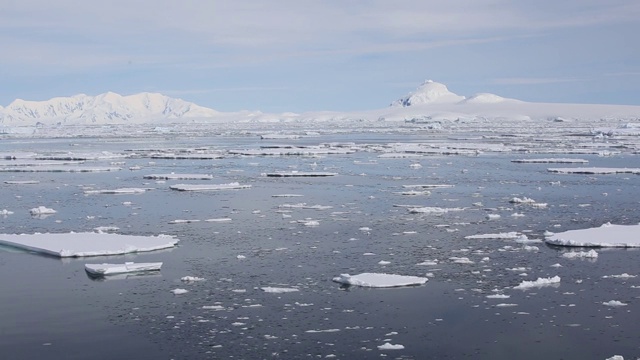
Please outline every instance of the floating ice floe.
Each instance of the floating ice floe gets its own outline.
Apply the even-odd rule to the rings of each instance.
[[[264,176],[271,177],[326,177],[338,175],[338,173],[330,172],[315,172],[293,171],[289,171],[287,172],[277,172],[265,173]]]
[[[339,276],[332,279],[335,282],[347,285],[366,287],[379,288],[410,286],[420,285],[424,284],[429,280],[425,277],[409,276],[381,273],[362,273],[357,275],[342,274]]]
[[[119,188],[117,189],[93,190],[85,190],[84,193],[87,194],[140,194],[145,192],[149,189],[141,188]]]
[[[185,276],[180,279],[180,280],[186,282],[194,282],[205,281],[206,279],[204,278],[192,276]]]
[[[271,287],[262,287],[261,290],[268,293],[284,293],[297,292],[300,290],[296,288]]]
[[[538,159],[519,159],[511,160],[511,162],[518,163],[580,163],[585,164],[583,163],[588,163],[588,160],[581,159],[561,158],[542,158]]]
[[[377,346],[378,349],[381,350],[401,350],[405,348],[403,345],[399,344],[392,344],[388,342],[385,343],[385,344]]]
[[[305,195],[297,194],[275,194],[271,196],[276,198],[281,197],[302,197]]]
[[[562,255],[563,257],[571,259],[576,258],[585,258],[594,259],[598,258],[598,254],[595,250],[591,250],[586,252],[580,251],[563,253]]]
[[[57,213],[57,211],[53,209],[45,207],[46,206],[38,206],[38,207],[30,209],[30,214],[33,215],[46,215],[53,214]]]
[[[572,230],[559,233],[546,232],[545,242],[553,245],[581,247],[640,247],[640,225],[613,225],[608,222],[599,227],[576,230]]]
[[[412,208],[408,208],[408,211],[411,213],[436,214],[444,214],[450,212],[462,211],[466,209],[464,208],[451,208],[431,207],[416,207]]]
[[[482,234],[465,236],[465,239],[495,239],[514,240],[520,238],[522,235],[517,232],[509,232],[505,233],[487,234]]]
[[[515,197],[508,202],[515,204],[522,205],[529,205],[533,207],[540,208],[544,208],[548,205],[545,203],[539,203],[534,200],[530,198],[525,197],[521,198]]]
[[[168,174],[152,174],[143,176],[144,179],[161,180],[209,180],[213,179],[213,176],[208,174],[179,174],[172,173]]]
[[[431,189],[454,188],[454,185],[442,184],[416,184],[414,185],[401,185],[405,188],[414,188]]]
[[[189,292],[188,290],[179,288],[177,288],[170,291],[175,295],[179,295],[184,294]]]
[[[148,263],[142,263],[126,262],[121,264],[111,264],[107,263],[99,264],[85,264],[85,270],[89,273],[96,276],[102,276],[119,274],[130,273],[154,271],[159,271],[163,263],[162,262]]]
[[[601,303],[606,306],[615,307],[626,306],[627,304],[617,300],[612,300],[610,301]]]
[[[8,180],[3,182],[6,184],[19,185],[23,185],[38,184],[41,182],[37,180]]]
[[[252,185],[242,185],[236,182],[232,182],[234,183],[222,184],[178,184],[170,186],[170,189],[180,191],[211,191],[230,190],[234,190],[250,188]]]
[[[574,168],[551,168],[547,169],[549,172],[567,174],[616,174],[625,173],[636,174],[640,174],[640,168],[620,168],[580,167]]]
[[[0,234],[0,244],[7,245],[35,252],[61,257],[76,257],[110,255],[118,255],[130,253],[152,251],[174,247],[179,240],[169,235],[147,236],[124,235],[105,233],[72,233],[66,233]]]
[[[61,166],[24,166],[22,167],[10,167],[0,168],[0,172],[74,172],[72,173],[81,172],[99,172],[118,171],[122,169],[118,167],[83,167]]]
[[[635,278],[638,276],[636,275],[631,275],[626,273],[622,273],[624,274],[616,275],[603,276],[603,278],[615,278],[626,279]]]
[[[533,288],[539,288],[549,286],[556,286],[560,284],[561,278],[558,276],[547,278],[539,278],[534,281],[523,281],[518,285],[514,287],[514,289],[527,290]]]
[[[15,213],[6,209],[2,209],[4,210],[0,210],[0,215],[1,215],[5,216],[10,215]]]

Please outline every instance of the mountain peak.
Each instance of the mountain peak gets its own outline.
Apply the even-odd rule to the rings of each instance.
[[[107,92],[94,97],[80,94],[69,97],[58,97],[43,101],[26,101],[17,99],[5,108],[0,107],[0,123],[11,123],[24,125],[38,123],[66,123],[81,124],[85,123],[104,124],[141,122],[152,119],[173,119],[203,117],[209,117],[218,113],[214,110],[200,106],[180,99],[176,99],[157,93],[142,93],[125,96],[112,92]]]
[[[404,106],[402,107],[425,104],[431,104],[456,103],[464,100],[466,98],[449,91],[445,84],[435,82],[432,80],[426,80],[413,92],[404,97],[397,100],[392,103],[392,106]]]

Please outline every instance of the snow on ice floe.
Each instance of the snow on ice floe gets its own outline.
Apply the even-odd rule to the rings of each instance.
[[[335,176],[339,173],[331,172],[316,172],[294,171],[286,171],[281,172],[275,172],[265,173],[264,176],[271,177],[326,177]]]
[[[114,275],[118,274],[142,272],[155,271],[159,271],[163,263],[162,262],[148,263],[142,263],[127,262],[120,264],[111,264],[107,263],[97,264],[85,264],[85,270],[89,273],[93,275],[99,276]]]
[[[115,195],[122,194],[140,194],[145,192],[150,189],[144,188],[117,188],[119,189],[115,189],[93,190],[85,190],[84,193],[88,195],[95,194],[117,194]]]
[[[159,180],[209,180],[213,179],[213,175],[205,174],[179,174],[172,173],[168,174],[151,174],[143,176],[144,179]]]
[[[485,234],[483,234],[465,236],[465,239],[494,239],[511,240],[515,240],[523,237],[523,235],[526,239],[526,235],[519,234],[518,232],[509,232],[505,233]]]
[[[272,287],[263,287],[260,289],[267,293],[284,293],[297,292],[300,290],[296,288]]]
[[[35,252],[61,257],[75,257],[113,255],[118,255],[130,253],[152,251],[174,247],[179,240],[169,235],[147,236],[125,235],[105,233],[46,233],[24,234],[0,234],[0,244],[7,245]]]
[[[583,159],[561,158],[540,158],[538,159],[519,159],[511,160],[511,162],[518,163],[577,163],[584,164],[590,162],[587,160]]]
[[[170,186],[170,189],[180,191],[210,191],[231,190],[246,189],[251,187],[251,185],[242,185],[236,182],[232,182],[234,183],[220,184],[178,184]]]
[[[560,284],[561,278],[558,276],[547,278],[539,278],[533,281],[523,281],[518,285],[513,288],[515,289],[526,290],[534,288],[539,288],[549,286],[557,286]]]
[[[424,284],[429,280],[425,277],[409,276],[381,273],[363,273],[356,275],[342,274],[338,277],[334,277],[332,281],[346,285],[377,288],[399,287],[406,286],[412,286]]]
[[[546,169],[550,172],[566,174],[618,174],[625,173],[636,174],[640,174],[640,168],[621,168],[587,167],[578,167],[574,168],[550,168]]]
[[[599,227],[576,230],[572,230],[559,233],[553,233],[549,232],[545,234],[545,242],[554,245],[580,247],[640,247],[640,238],[638,235],[640,232],[640,225],[615,225],[606,223]]]

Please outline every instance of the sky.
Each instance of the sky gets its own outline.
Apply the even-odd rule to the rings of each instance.
[[[83,93],[93,96],[109,91],[127,95],[143,92],[157,92],[221,111],[260,110],[268,112],[341,111],[379,109],[414,90],[427,78],[447,85],[450,91],[467,96],[482,92],[533,102],[594,103],[640,105],[640,6],[640,0],[320,0],[233,1],[203,0],[3,0],[0,5],[0,106],[6,106],[15,99],[40,100]]]

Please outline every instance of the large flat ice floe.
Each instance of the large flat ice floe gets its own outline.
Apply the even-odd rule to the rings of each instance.
[[[264,175],[268,177],[325,177],[338,175],[337,173],[331,172],[314,172],[294,171],[290,171],[284,172],[277,172],[265,173]]]
[[[153,271],[159,271],[163,263],[162,262],[148,263],[142,263],[126,262],[119,264],[111,264],[107,263],[99,264],[85,264],[85,270],[92,275],[97,276],[115,275],[118,274],[133,273]]]
[[[545,242],[553,245],[581,247],[640,247],[640,225],[615,225],[606,223],[599,227],[576,230],[572,230],[559,233],[549,233],[545,234]]]
[[[174,247],[178,243],[178,239],[170,235],[147,236],[125,235],[105,233],[46,233],[24,234],[0,234],[0,244],[54,256],[63,257],[77,257],[111,255],[118,255],[130,253],[151,251]]]
[[[567,174],[618,174],[623,173],[640,174],[640,168],[615,168],[593,167],[577,167],[575,168],[551,168],[547,169],[549,172]]]
[[[143,176],[144,179],[161,180],[209,180],[213,179],[213,175],[205,174],[181,174],[172,173],[168,174],[151,174]]]
[[[338,277],[334,277],[333,281],[341,284],[365,287],[382,288],[412,286],[424,284],[429,280],[425,277],[409,276],[381,273],[363,273],[356,275],[342,274]]]
[[[584,164],[588,163],[588,160],[583,159],[563,158],[538,158],[536,159],[516,159],[511,161],[511,162],[518,163],[577,163]]]
[[[170,186],[170,189],[180,191],[210,191],[233,190],[250,188],[252,185],[242,185],[236,182],[233,183],[223,184],[178,184]]]

